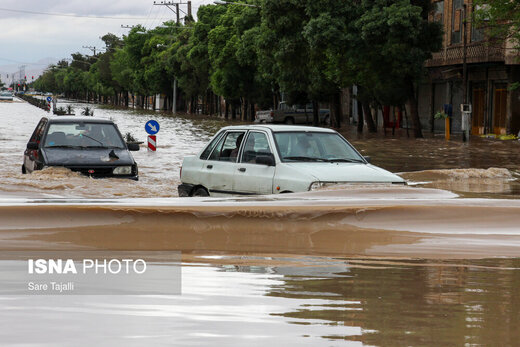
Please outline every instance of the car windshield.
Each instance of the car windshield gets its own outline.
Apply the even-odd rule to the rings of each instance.
[[[364,163],[364,160],[350,144],[337,133],[313,132],[275,132],[274,135],[275,142],[279,152],[282,161],[287,162],[302,162],[306,161],[325,162],[353,162]]]
[[[69,123],[58,123],[50,124],[44,144],[44,147],[70,147],[93,148],[124,148],[124,144],[114,124],[108,123],[88,123],[73,122]]]

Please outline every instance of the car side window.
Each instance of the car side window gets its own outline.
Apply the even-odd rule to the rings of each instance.
[[[42,119],[37,126],[30,139],[30,142],[35,142],[40,143],[43,133],[46,123],[45,119]]]
[[[219,143],[219,139],[221,139],[222,135],[222,133],[221,133],[216,136],[215,137],[206,148],[202,153],[200,157],[201,160],[207,160],[209,156],[214,149]]]
[[[256,159],[260,156],[266,156],[273,155],[269,145],[268,139],[265,133],[259,132],[250,132],[244,145],[244,148],[242,152],[241,159],[241,163],[249,163],[256,164]]]
[[[209,160],[227,161],[232,162],[236,162],[240,148],[245,132],[229,132],[221,139],[215,149],[210,156]]]

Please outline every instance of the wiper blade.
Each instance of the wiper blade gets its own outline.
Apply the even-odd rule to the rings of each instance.
[[[293,160],[308,161],[328,161],[325,159],[313,157],[299,156],[291,156],[289,157],[284,157],[283,159]]]
[[[341,158],[335,158],[333,159],[327,159],[327,161],[332,162],[344,162],[363,163],[363,161],[359,159]]]
[[[85,137],[97,142],[102,145],[103,145],[103,142],[91,136],[85,134],[81,134],[82,137]]]
[[[81,146],[64,145],[52,145],[50,146],[46,146],[43,148],[85,148]]]

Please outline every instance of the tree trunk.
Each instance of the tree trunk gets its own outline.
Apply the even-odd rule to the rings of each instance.
[[[358,99],[357,98],[357,102],[358,108],[357,106],[358,115],[357,133],[362,133],[363,131],[364,124],[363,109],[361,101]]]
[[[226,98],[225,103],[225,119],[227,120],[229,117],[229,104]]]
[[[364,102],[363,105],[363,112],[364,110],[367,126],[367,128],[370,133],[374,133],[377,132],[377,129],[375,124],[373,118],[372,112],[370,106],[368,102]]]
[[[250,103],[250,113],[251,117],[250,121],[253,122],[255,119],[255,105],[254,103]]]
[[[319,103],[316,101],[312,101],[313,109],[313,125],[315,126],[319,126]]]
[[[411,121],[414,132],[415,138],[423,138],[420,120],[419,116],[418,111],[417,99],[415,93],[414,83],[411,81],[408,82],[409,86],[408,96],[408,100],[410,107]]]
[[[334,127],[335,128],[340,128],[341,124],[341,91],[339,91],[333,95],[330,100],[329,111],[329,116],[330,126]]]
[[[247,121],[248,119],[248,100],[245,98],[243,98],[242,107],[241,106],[242,115],[241,120],[243,121]]]

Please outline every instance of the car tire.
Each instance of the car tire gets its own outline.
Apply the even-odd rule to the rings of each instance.
[[[193,197],[208,197],[209,195],[208,191],[204,188],[202,187],[198,187],[196,188],[195,188],[192,194]]]
[[[22,174],[26,174],[27,172],[25,166],[26,165],[22,165],[21,170]]]
[[[285,117],[285,122],[283,123],[290,125],[296,124],[295,123],[294,118],[292,117],[287,117],[286,119]]]

